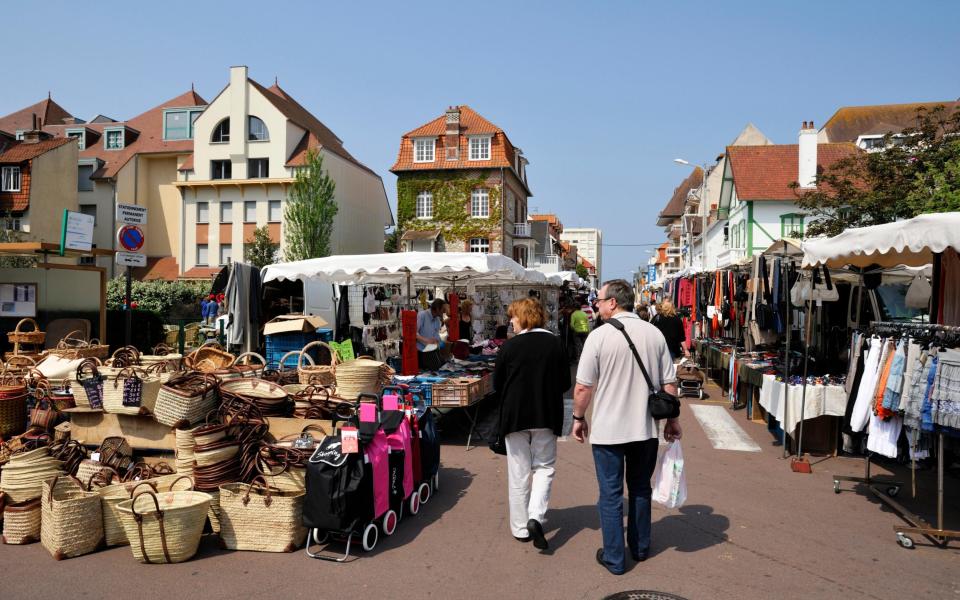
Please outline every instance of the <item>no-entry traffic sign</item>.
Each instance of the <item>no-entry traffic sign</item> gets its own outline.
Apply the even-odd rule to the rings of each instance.
[[[117,237],[118,242],[122,248],[129,252],[137,252],[143,247],[145,240],[143,232],[138,226],[132,225],[124,225],[118,230]]]

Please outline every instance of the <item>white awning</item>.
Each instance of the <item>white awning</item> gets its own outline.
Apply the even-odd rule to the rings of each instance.
[[[561,271],[559,272],[550,274],[547,276],[547,280],[553,283],[560,285],[567,283],[572,283],[577,286],[581,283],[581,279],[575,271]]]
[[[456,253],[402,252],[364,255],[342,255],[269,265],[263,268],[261,272],[263,282],[278,280],[318,280],[339,285],[367,283],[386,283],[403,282],[410,273],[412,281],[424,283],[432,282],[441,283],[472,280],[497,282],[504,281],[526,282],[527,278],[526,270],[513,260],[500,254],[484,253]]]
[[[834,237],[807,241],[802,244],[804,253],[802,265],[806,267],[825,264],[829,267],[840,267],[846,265],[865,267],[875,264],[885,267],[901,265],[922,266],[933,262],[933,254],[942,252],[949,247],[960,251],[960,212],[919,215],[912,219],[868,227],[850,229]]]

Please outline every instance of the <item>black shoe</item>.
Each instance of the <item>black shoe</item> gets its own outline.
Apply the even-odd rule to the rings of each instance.
[[[533,542],[534,547],[540,550],[545,550],[549,547],[546,539],[545,539],[541,523],[534,519],[530,519],[527,524],[527,529]]]
[[[650,554],[646,553],[631,553],[632,558],[636,562],[643,562],[647,560]]]
[[[514,536],[514,538],[518,541],[522,543],[526,543],[531,541],[531,537],[522,537]]]
[[[622,573],[618,573],[614,571],[604,562],[603,553],[603,548],[599,548],[596,553],[596,559],[597,563],[603,567],[609,572],[614,575],[622,575]]]

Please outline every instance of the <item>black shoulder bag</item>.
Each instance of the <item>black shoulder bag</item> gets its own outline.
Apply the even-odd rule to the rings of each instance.
[[[652,417],[656,420],[678,418],[680,413],[680,402],[678,398],[661,389],[656,391],[642,360],[630,337],[625,330],[623,325],[617,318],[611,318],[606,322],[619,330],[624,337],[640,368],[650,391],[648,398],[648,408]]]

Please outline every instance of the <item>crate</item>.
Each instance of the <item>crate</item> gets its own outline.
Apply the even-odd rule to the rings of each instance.
[[[456,378],[432,385],[432,406],[467,406],[480,400],[483,396],[481,392],[481,378]]]
[[[332,329],[318,329],[311,332],[291,332],[266,335],[266,356],[268,369],[279,369],[279,362],[282,357],[289,352],[302,350],[308,344],[314,341],[321,341],[328,342],[332,340]],[[319,359],[319,347],[313,347],[307,353],[316,363]],[[296,356],[287,359],[286,368],[296,368]]]
[[[484,373],[480,380],[481,384],[480,390],[481,398],[485,397],[493,393],[493,374],[489,372]]]
[[[415,396],[418,400],[415,403],[419,405],[419,400],[422,399],[422,404],[427,407],[432,406],[432,384],[428,383],[416,383],[409,386],[409,392]]]

